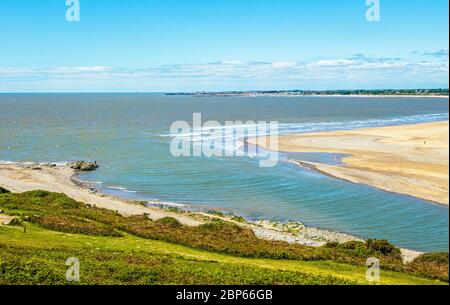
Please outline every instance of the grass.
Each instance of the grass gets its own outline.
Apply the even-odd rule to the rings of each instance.
[[[169,255],[187,260],[201,262],[214,262],[225,265],[261,268],[268,272],[272,270],[277,272],[286,271],[322,277],[326,279],[334,278],[347,283],[368,284],[365,278],[366,267],[339,263],[331,261],[304,261],[246,258],[200,250],[161,241],[145,239],[126,234],[121,238],[74,234],[50,231],[33,224],[29,224],[25,234],[22,227],[0,226],[0,245],[7,245],[16,249],[27,249],[32,253],[37,253],[37,250],[48,250],[55,251],[55,249],[64,250],[66,254],[60,263],[64,263],[67,258],[75,256],[79,253],[104,251],[111,253],[142,255],[150,254],[163,257]],[[380,284],[440,284],[437,281],[394,271],[382,271]],[[243,284],[240,277],[236,275],[233,284]],[[0,252],[3,254],[4,248],[0,247]],[[82,258],[79,258],[82,264]]]
[[[448,273],[441,268],[434,268],[430,274],[424,266],[425,261],[416,261],[414,265],[404,266],[399,261],[398,253],[387,244],[376,242],[370,246],[359,244],[346,247],[331,245],[324,247],[309,247],[278,242],[266,241],[256,238],[251,231],[224,222],[215,222],[197,227],[185,227],[172,218],[164,218],[158,221],[152,221],[142,217],[123,217],[110,211],[88,207],[61,194],[38,191],[19,194],[0,194],[0,208],[10,215],[16,215],[26,221],[26,234],[21,226],[0,226],[0,283],[52,283],[57,284],[64,283],[65,259],[72,256],[78,257],[82,265],[89,266],[82,283],[91,284],[101,283],[140,284],[144,283],[167,284],[349,284],[353,283],[366,284],[364,263],[367,256],[377,254],[387,266],[381,275],[381,284],[440,284],[434,279],[448,280]],[[426,264],[437,266],[436,259],[427,259]],[[445,265],[445,260],[440,257],[440,266]],[[107,275],[110,265],[116,266]],[[130,255],[138,260],[130,262]],[[32,274],[42,274],[35,278]],[[202,275],[208,275],[209,281]]]
[[[0,284],[66,284],[65,274],[67,269],[65,262],[68,257],[76,257],[80,263],[80,284],[138,284],[142,285],[149,284],[231,284],[236,283],[236,277],[241,284],[309,284],[348,284],[352,282],[332,277],[320,276],[297,272],[268,270],[263,268],[236,264],[221,263],[213,261],[201,261],[187,257],[172,255],[164,255],[145,252],[116,252],[108,250],[60,249],[39,249],[4,246],[0,244],[0,250],[2,254],[0,261]]]

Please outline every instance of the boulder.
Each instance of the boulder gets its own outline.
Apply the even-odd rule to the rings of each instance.
[[[0,194],[10,193],[11,192],[1,187],[0,188]]]
[[[98,165],[96,161],[92,162],[82,161],[77,161],[70,164],[70,168],[80,171],[93,171],[97,169],[98,167]]]

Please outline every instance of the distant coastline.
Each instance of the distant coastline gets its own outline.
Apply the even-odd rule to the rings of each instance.
[[[322,96],[326,97],[333,96],[340,97],[338,96],[349,97],[414,97],[447,98],[449,97],[449,88],[445,89],[394,89],[360,90],[259,90],[237,91],[212,91],[184,92],[165,93],[165,95],[186,96],[214,96],[221,97],[244,96],[256,97],[263,96]]]

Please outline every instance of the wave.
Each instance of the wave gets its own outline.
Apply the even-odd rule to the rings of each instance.
[[[352,121],[340,121],[318,122],[295,124],[296,123],[284,124],[279,124],[279,134],[288,134],[305,133],[327,131],[349,130],[362,128],[377,127],[401,125],[417,123],[422,123],[449,120],[449,113],[434,113],[436,114],[414,115],[410,116],[396,117],[381,119],[356,120]]]
[[[20,164],[20,162],[12,161],[4,160],[0,160],[0,165],[13,165]]]
[[[433,114],[415,115],[409,116],[385,118],[386,119],[374,119],[347,121],[334,121],[298,123],[280,123],[278,126],[278,134],[304,133],[326,131],[348,130],[352,129],[372,127],[376,127],[430,122],[448,120],[449,118],[449,113],[435,113]],[[270,132],[261,134],[260,132],[256,132],[258,124],[238,124],[240,125],[218,127],[214,132],[204,128],[196,128],[187,133],[175,133],[157,134],[153,136],[164,138],[171,137],[188,138],[192,140],[192,142],[201,141],[200,136],[206,136],[210,139],[228,138],[233,135],[227,135],[227,131],[241,128],[246,130],[245,136],[247,137],[268,135]]]
[[[203,128],[194,128],[191,132],[159,134],[153,135],[162,138],[171,138],[175,136],[184,141],[197,145],[202,145],[202,141],[213,141],[217,148],[219,145],[223,151],[235,153],[253,158],[255,155],[242,151],[245,149],[244,138],[252,138],[274,134],[268,127],[258,131],[258,124],[239,124],[234,126],[224,126],[218,127],[214,130]],[[348,121],[328,121],[300,123],[279,123],[277,134],[281,135],[342,130],[349,130],[363,128],[390,126],[441,121],[449,119],[449,113],[436,113],[432,114],[427,114],[377,119],[358,120]],[[239,130],[242,137],[238,138],[234,130]]]
[[[52,164],[58,167],[64,167],[68,165],[69,163],[68,161],[50,162],[43,162],[23,161],[16,161],[4,160],[0,160],[0,165],[17,165],[19,164],[31,166],[34,165],[40,165],[42,166]]]
[[[117,190],[128,193],[137,193],[136,191],[128,190],[127,188],[116,186],[107,186],[107,188]]]

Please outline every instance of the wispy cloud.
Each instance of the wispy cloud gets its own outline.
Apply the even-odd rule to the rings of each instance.
[[[449,68],[448,61],[432,60],[432,58],[442,58],[448,51],[429,52],[430,60],[413,61],[397,57],[372,57],[361,53],[355,54],[347,58],[333,58],[310,61],[278,61],[274,62],[246,61],[241,60],[191,64],[192,63],[168,65],[136,69],[95,66],[39,68],[0,68],[0,90],[4,91],[13,90],[7,87],[21,83],[24,87],[28,84],[52,86],[52,84],[64,85],[78,83],[80,87],[88,85],[90,89],[97,84],[105,85],[112,82],[126,91],[130,88],[144,87],[148,84],[156,85],[163,82],[166,89],[178,90],[177,83],[183,83],[185,88],[190,86],[197,90],[200,82],[236,84],[236,86],[248,83],[255,87],[263,83],[267,88],[271,82],[273,87],[288,85],[298,87],[324,88],[336,83],[336,87],[353,87],[360,83],[360,87],[375,86],[390,87],[390,84],[397,84],[401,81],[406,84],[412,82],[416,84],[422,81],[424,85],[434,81],[437,85],[448,84],[448,76]]]
[[[448,50],[443,49],[438,51],[432,52],[423,52],[422,55],[426,56],[430,56],[438,58],[442,58],[449,57],[449,50]]]

